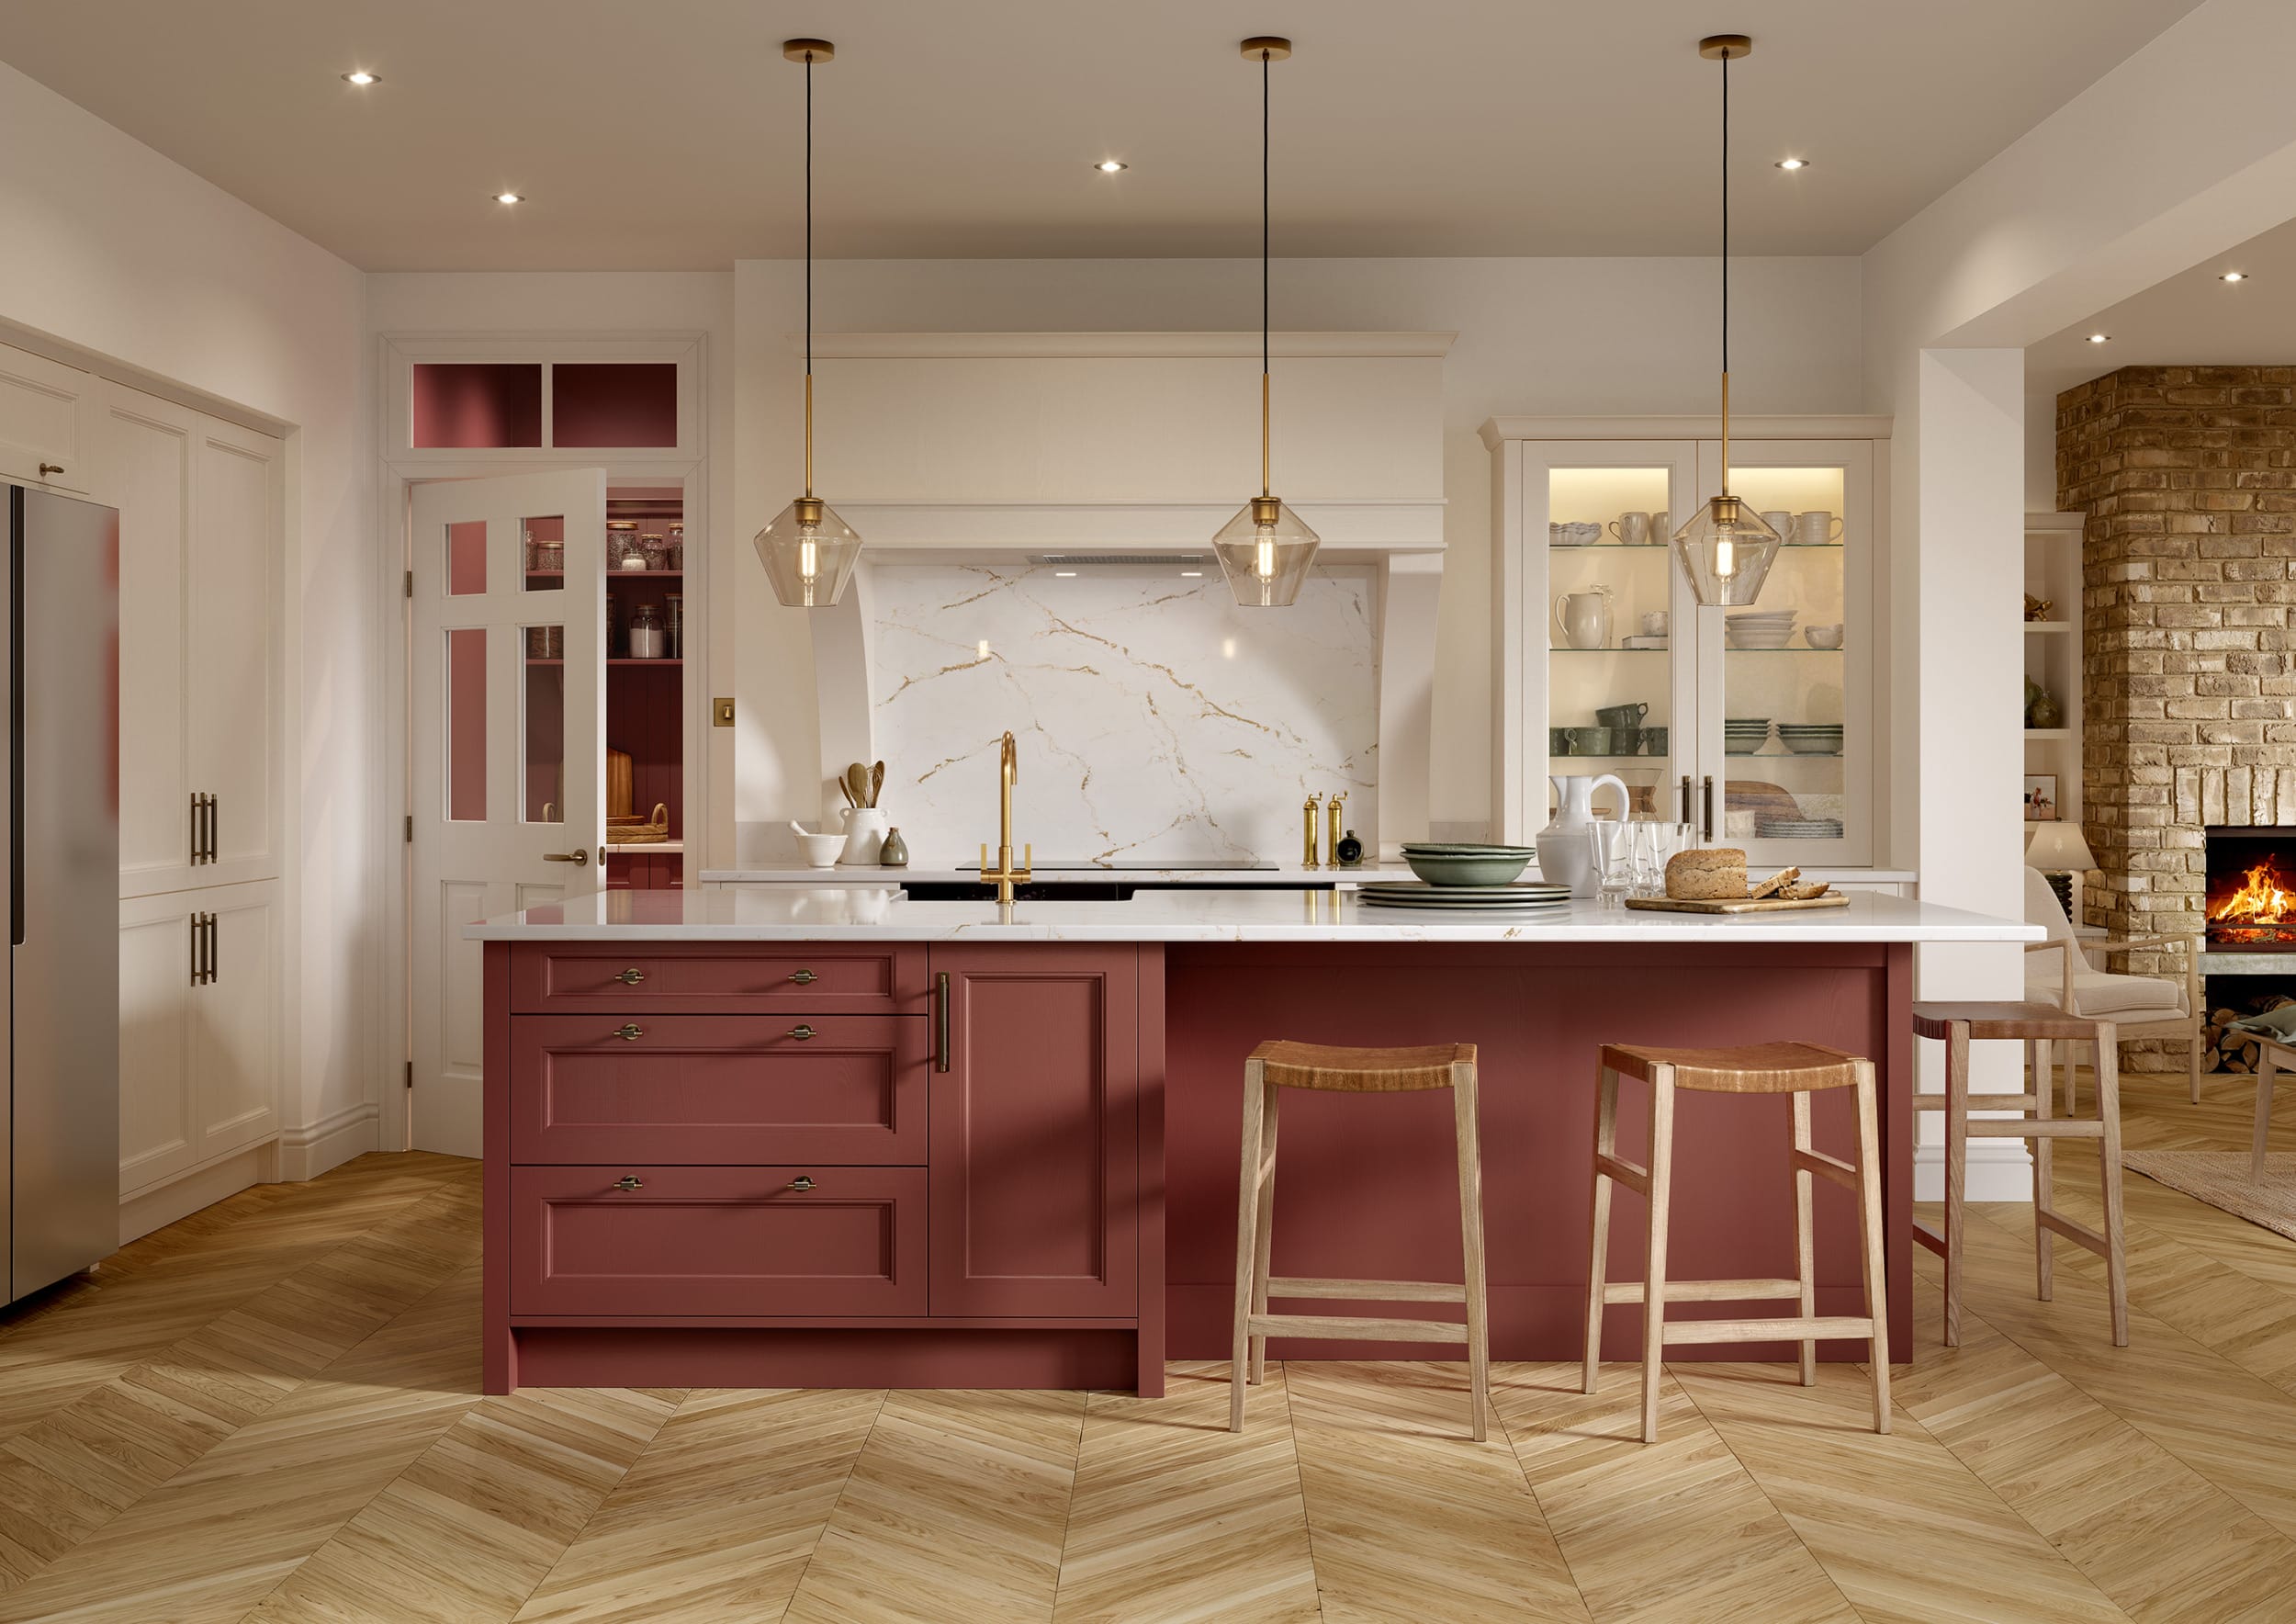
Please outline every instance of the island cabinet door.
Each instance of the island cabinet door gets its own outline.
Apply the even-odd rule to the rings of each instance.
[[[935,1042],[929,1092],[929,1303],[932,1314],[1132,1318],[1137,1312],[1137,949],[1124,944],[993,946],[961,944],[930,952]]]

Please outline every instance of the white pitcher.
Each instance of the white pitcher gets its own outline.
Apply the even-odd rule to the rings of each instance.
[[[1583,592],[1565,594],[1555,600],[1554,623],[1570,647],[1575,649],[1593,649],[1607,647],[1612,641],[1611,590],[1606,586],[1598,584]]]
[[[1615,774],[1558,776],[1549,778],[1560,799],[1554,819],[1536,836],[1536,851],[1541,873],[1548,883],[1568,885],[1573,897],[1596,896],[1600,878],[1595,869],[1587,827],[1593,820],[1591,806],[1593,792],[1607,784],[1618,792],[1621,818],[1626,816],[1632,801],[1626,784]]]

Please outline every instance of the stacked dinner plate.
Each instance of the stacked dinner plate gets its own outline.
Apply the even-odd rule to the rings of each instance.
[[[1725,752],[1729,755],[1746,755],[1754,753],[1769,741],[1772,723],[1769,718],[1735,717],[1725,719]]]
[[[1774,839],[1834,840],[1843,838],[1843,823],[1840,818],[1789,818],[1774,817],[1761,817],[1757,819],[1756,831],[1761,838]]]
[[[1773,649],[1784,648],[1792,633],[1797,612],[1791,609],[1766,611],[1744,611],[1728,615],[1725,626],[1726,642],[1728,648],[1745,649]]]
[[[1366,883],[1356,894],[1367,907],[1423,908],[1466,912],[1501,912],[1512,914],[1539,914],[1564,911],[1571,902],[1569,886],[1556,884],[1527,882],[1491,886],[1435,885],[1415,881],[1377,881]]]
[[[1780,722],[1777,726],[1778,734],[1789,750],[1796,754],[1838,755],[1842,751],[1843,724],[1817,724]]]

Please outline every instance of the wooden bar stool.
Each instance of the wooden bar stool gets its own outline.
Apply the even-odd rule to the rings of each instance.
[[[1472,1043],[1386,1049],[1337,1048],[1276,1040],[1258,1045],[1245,1060],[1232,1374],[1231,1430],[1242,1431],[1246,1382],[1263,1382],[1267,1336],[1292,1333],[1348,1340],[1404,1340],[1466,1344],[1469,1351],[1473,1439],[1487,1436],[1489,1348],[1477,1128],[1477,1051]],[[1278,1093],[1287,1087],[1350,1094],[1449,1088],[1453,1094],[1465,1283],[1270,1278]],[[1268,1313],[1269,1297],[1464,1303],[1467,1324],[1412,1318],[1322,1316]]]
[[[2043,1302],[2053,1298],[2053,1236],[2062,1235],[2105,1258],[2113,1346],[2126,1347],[2128,1340],[2115,1022],[2070,1015],[2053,1004],[2009,1001],[1922,1002],[1911,1006],[1913,1032],[1946,1043],[1945,1092],[1916,1094],[1914,1104],[1942,1104],[1945,1117],[1945,1229],[1942,1236],[1917,1223],[1915,1237],[1944,1258],[1943,1343],[1950,1348],[1960,1344],[1960,1297],[1963,1271],[1967,1141],[1972,1137],[2033,1140],[2037,1296]],[[2052,1207],[2053,1143],[2059,1138],[2093,1139],[2099,1144],[2106,1230],[2101,1235],[2055,1212]],[[2052,1043],[2094,1044],[2099,1115],[2094,1119],[2052,1119]],[[1969,1045],[1973,1041],[2020,1040],[2027,1045],[2028,1092],[2013,1095],[1969,1093]],[[2018,1118],[1970,1118],[1973,1102],[1981,1110],[2030,1112]]]
[[[1595,1392],[1604,1311],[1612,1303],[1644,1303],[1642,1436],[1645,1443],[1657,1441],[1659,1384],[1666,1344],[1799,1340],[1801,1384],[1815,1384],[1817,1340],[1848,1338],[1869,1340],[1876,1433],[1889,1432],[1889,1375],[1875,1070],[1867,1059],[1810,1043],[1774,1043],[1739,1047],[1690,1048],[1604,1045],[1598,1059],[1591,1261],[1582,1387]],[[1793,1279],[1671,1280],[1666,1273],[1675,1089],[1718,1093],[1793,1095],[1789,1163],[1795,1173],[1797,1277]],[[1815,1305],[1813,1175],[1841,1185],[1859,1196],[1865,1315],[1818,1316]],[[1612,1184],[1643,1192],[1649,1211],[1644,1281],[1605,1283]],[[1811,1093],[1841,1087],[1854,1088],[1860,1147],[1855,1166],[1815,1151],[1811,1130]],[[1634,1166],[1615,1155],[1619,1077],[1646,1080],[1653,1088],[1647,1167]],[[1778,1301],[1795,1298],[1799,1312],[1791,1318],[1668,1320],[1663,1313],[1668,1303]]]

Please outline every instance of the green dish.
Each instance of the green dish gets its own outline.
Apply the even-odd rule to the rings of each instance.
[[[1424,843],[1404,842],[1400,849],[1405,852],[1415,852],[1437,856],[1523,855],[1526,858],[1536,855],[1535,847],[1469,843]]]
[[[1510,851],[1444,854],[1406,849],[1404,859],[1417,877],[1435,886],[1490,886],[1509,885],[1522,874],[1531,860],[1530,852]]]

